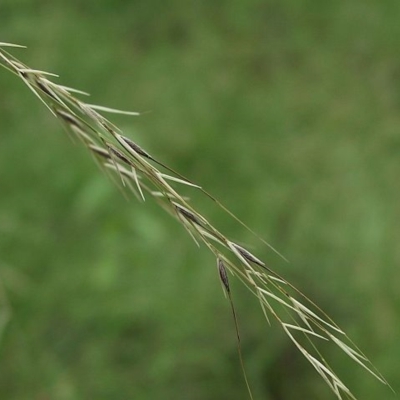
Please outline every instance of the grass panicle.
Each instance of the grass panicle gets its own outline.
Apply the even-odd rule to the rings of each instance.
[[[77,96],[87,96],[87,93],[58,84],[53,80],[57,75],[30,68],[9,53],[5,48],[24,46],[0,43],[0,64],[21,79],[33,93],[62,124],[73,139],[80,141],[93,157],[99,166],[108,174],[124,193],[132,192],[138,199],[143,201],[148,197],[153,198],[157,203],[178,220],[197,244],[203,243],[215,256],[217,263],[217,268],[222,287],[230,303],[235,324],[240,361],[250,398],[252,397],[243,362],[240,344],[239,329],[228,278],[228,273],[237,278],[255,295],[268,322],[274,318],[294,344],[320,375],[331,389],[338,399],[355,399],[355,397],[334,371],[318,349],[320,341],[328,341],[365,369],[381,382],[387,384],[384,378],[339,327],[323,312],[297,289],[245,248],[232,241],[215,227],[192,206],[188,198],[180,194],[179,186],[187,186],[199,191],[212,200],[225,212],[238,221],[247,229],[250,229],[216,199],[202,188],[156,159],[143,149],[106,118],[101,113],[118,113],[124,115],[140,115],[135,112],[123,111],[86,103]],[[279,253],[263,240],[273,251]]]

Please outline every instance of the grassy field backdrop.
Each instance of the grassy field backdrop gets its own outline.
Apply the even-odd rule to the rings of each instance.
[[[28,45],[28,49],[13,52],[30,66],[61,74],[60,82],[92,93],[91,103],[148,112],[138,118],[114,118],[124,132],[157,157],[207,189],[290,259],[290,265],[280,260],[208,201],[194,198],[196,206],[230,237],[247,244],[261,257],[325,309],[364,351],[392,384],[400,392],[400,183],[400,4],[397,0],[324,2],[319,0],[247,1],[51,1],[5,0],[0,3],[0,40]],[[0,333],[0,398],[5,400],[246,399],[246,392],[238,361],[234,329],[228,303],[224,300],[212,256],[203,248],[198,250],[182,228],[150,200],[144,204],[125,201],[116,188],[101,174],[83,148],[73,145],[53,118],[20,81],[4,70],[0,70],[0,322],[9,320]],[[242,332],[243,353],[256,400],[333,399],[327,387],[275,324],[269,328],[256,301],[238,284],[232,284]],[[362,400],[393,398],[388,390],[334,349],[330,352],[338,373]]]

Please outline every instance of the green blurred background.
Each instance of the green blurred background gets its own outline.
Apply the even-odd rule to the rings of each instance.
[[[62,83],[92,93],[91,102],[124,109],[149,112],[138,118],[112,118],[127,134],[154,155],[207,189],[290,259],[290,265],[280,260],[209,201],[196,197],[195,205],[229,237],[244,243],[328,312],[372,360],[390,382],[400,392],[400,244],[400,55],[400,2],[396,0],[345,1],[295,0],[275,1],[237,0],[223,1],[141,0],[44,1],[2,0],[0,7],[0,40],[29,46],[12,52],[31,67],[60,73]],[[5,70],[0,70],[0,322],[4,322],[0,339],[0,397],[5,400],[156,399],[246,399],[229,305],[222,295],[213,257],[203,247],[198,250],[182,228],[150,200],[143,204],[125,201],[117,189],[102,175],[84,149],[71,143],[58,123],[20,81]],[[256,400],[334,399],[327,386],[276,325],[268,326],[255,299],[238,284],[232,283],[240,322],[245,363]],[[391,392],[333,348],[328,351],[337,372],[362,400],[395,398]]]

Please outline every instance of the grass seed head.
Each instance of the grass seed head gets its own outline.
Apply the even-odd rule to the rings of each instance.
[[[161,207],[177,217],[183,226],[194,239],[204,243],[209,250],[216,256],[219,276],[223,286],[230,299],[239,343],[239,336],[236,315],[231,298],[228,271],[240,280],[258,299],[267,320],[269,315],[276,319],[285,333],[331,388],[338,399],[342,399],[342,394],[353,399],[355,398],[334,372],[318,349],[318,342],[314,342],[316,333],[312,329],[318,330],[318,336],[328,340],[382,382],[388,384],[366,358],[361,356],[356,346],[349,341],[350,347],[333,334],[342,333],[332,322],[330,318],[325,314],[292,285],[282,278],[246,249],[232,242],[189,204],[189,200],[175,189],[174,185],[183,184],[201,192],[247,229],[250,229],[216,199],[199,186],[194,184],[172,169],[157,160],[130,139],[120,134],[121,130],[104,117],[100,112],[118,112],[122,114],[136,114],[84,103],[72,94],[82,92],[56,84],[46,78],[55,75],[29,68],[1,48],[8,44],[0,43],[0,66],[16,74],[56,117],[81,139],[82,144],[87,147],[89,151],[106,160],[102,165],[106,171],[117,172],[120,176],[125,187],[144,200],[143,190],[155,199]],[[282,284],[292,288],[299,296],[302,302],[296,300],[283,289]],[[307,349],[296,337],[296,332],[306,336]],[[170,171],[171,175],[163,174],[153,163]],[[264,268],[256,271],[251,264]],[[276,252],[268,243],[261,239],[261,241]],[[121,187],[117,180],[113,179],[120,189]],[[124,164],[130,165],[129,170]],[[144,158],[153,162],[146,162]]]

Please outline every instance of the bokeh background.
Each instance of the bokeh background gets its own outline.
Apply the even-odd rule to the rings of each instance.
[[[31,67],[60,73],[62,83],[92,93],[92,103],[145,112],[140,118],[112,118],[127,134],[155,156],[207,189],[291,260],[287,265],[206,199],[196,198],[195,205],[229,237],[246,244],[329,313],[371,359],[396,389],[400,392],[400,188],[400,3],[396,0],[345,1],[327,2],[318,0],[248,1],[115,0],[59,1],[3,0],[0,5],[0,40],[24,44],[29,49],[12,51]],[[0,69],[0,394],[4,400],[157,399],[247,399],[238,357],[233,322],[217,276],[214,259],[205,248],[198,249],[179,225],[149,200],[144,204],[126,201],[116,188],[102,175],[84,149],[71,143],[59,124],[16,77]],[[243,352],[249,378],[256,400],[333,399],[333,395],[276,324],[268,327],[256,300],[238,284],[232,283],[241,329]],[[340,377],[364,400],[395,398],[389,390],[332,348],[328,352]]]

